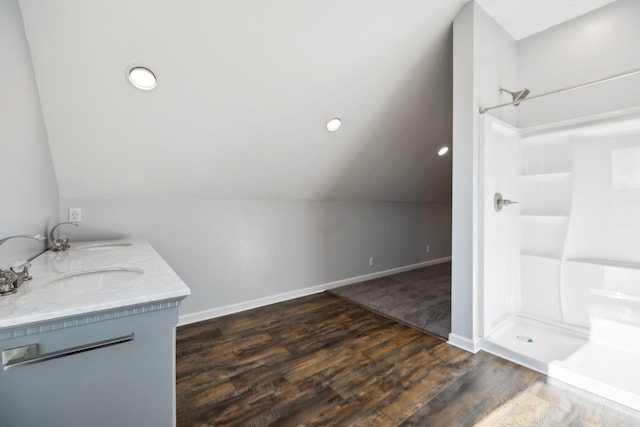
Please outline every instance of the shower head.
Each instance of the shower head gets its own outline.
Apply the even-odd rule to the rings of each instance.
[[[513,102],[521,100],[527,97],[530,93],[529,89],[525,88],[519,91],[511,91],[503,88],[499,88],[500,93],[504,92],[508,93],[512,96],[513,100]],[[513,105],[518,107],[519,102]]]

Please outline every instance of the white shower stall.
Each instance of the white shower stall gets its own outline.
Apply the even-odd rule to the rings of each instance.
[[[636,368],[640,359],[640,108],[617,112],[525,128],[517,128],[487,114],[483,116],[484,167],[484,259],[482,342],[483,349],[640,410],[640,370]],[[493,202],[496,193],[518,202],[496,211]]]
[[[452,331],[448,342],[471,351],[485,350],[640,411],[640,201],[640,1],[620,0],[517,41],[476,2],[466,5],[454,22],[453,252],[452,257]],[[508,103],[513,98],[499,88],[515,91],[530,90],[524,102],[479,113],[479,109]],[[496,194],[517,203],[494,209]],[[603,78],[602,84],[582,85]]]

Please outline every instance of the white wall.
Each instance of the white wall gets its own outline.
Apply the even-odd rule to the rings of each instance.
[[[586,82],[640,67],[640,2],[636,0],[620,0],[609,5],[518,42],[519,85],[528,87],[534,95]],[[518,126],[525,127],[637,106],[640,98],[640,74],[611,82],[523,104],[518,107]]]
[[[192,295],[184,301],[181,310],[181,316],[210,311],[230,305],[295,291],[331,282],[413,264],[450,255],[450,207],[446,205],[370,202],[337,202],[246,200],[223,200],[188,198],[164,199],[124,199],[68,198],[62,197],[60,205],[61,218],[66,216],[68,207],[82,207],[84,220],[79,228],[68,227],[64,232],[74,240],[82,240],[138,237],[148,239],[193,291]],[[374,256],[374,266],[369,268],[368,259]],[[432,248],[429,254],[425,249],[427,243]]]
[[[454,21],[453,157],[452,258],[452,334],[449,342],[472,350],[480,332],[479,325],[482,315],[482,305],[478,303],[478,296],[482,286],[484,254],[483,248],[483,211],[486,203],[492,203],[493,194],[479,197],[483,182],[484,154],[483,141],[480,135],[478,110],[480,106],[490,106],[505,101],[504,96],[499,94],[499,87],[513,88],[517,79],[517,54],[515,42],[476,2],[467,4]],[[515,114],[512,110],[497,111],[497,117],[508,122],[515,122]]]
[[[58,220],[58,191],[50,153],[28,46],[17,1],[8,0],[0,2],[0,65],[2,76],[0,80],[0,138],[2,162],[0,169],[0,193],[3,199],[0,215],[0,238],[18,234],[44,234]],[[15,260],[32,258],[44,249],[44,244],[34,240],[14,239],[0,246],[0,268],[8,268]]]

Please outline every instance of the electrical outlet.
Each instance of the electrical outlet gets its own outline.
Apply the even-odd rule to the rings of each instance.
[[[374,257],[369,257],[369,266],[373,266],[374,264]]]
[[[426,245],[426,253],[430,253],[430,245]]]
[[[81,208],[69,208],[69,222],[75,222],[73,223],[81,222],[82,220],[82,213]]]

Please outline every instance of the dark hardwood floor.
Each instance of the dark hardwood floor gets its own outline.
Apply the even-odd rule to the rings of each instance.
[[[483,352],[473,355],[446,344],[443,340],[383,317],[354,304],[325,293],[314,295],[179,328],[177,334],[177,426],[456,426],[640,426],[639,413],[546,378],[532,371]]]

